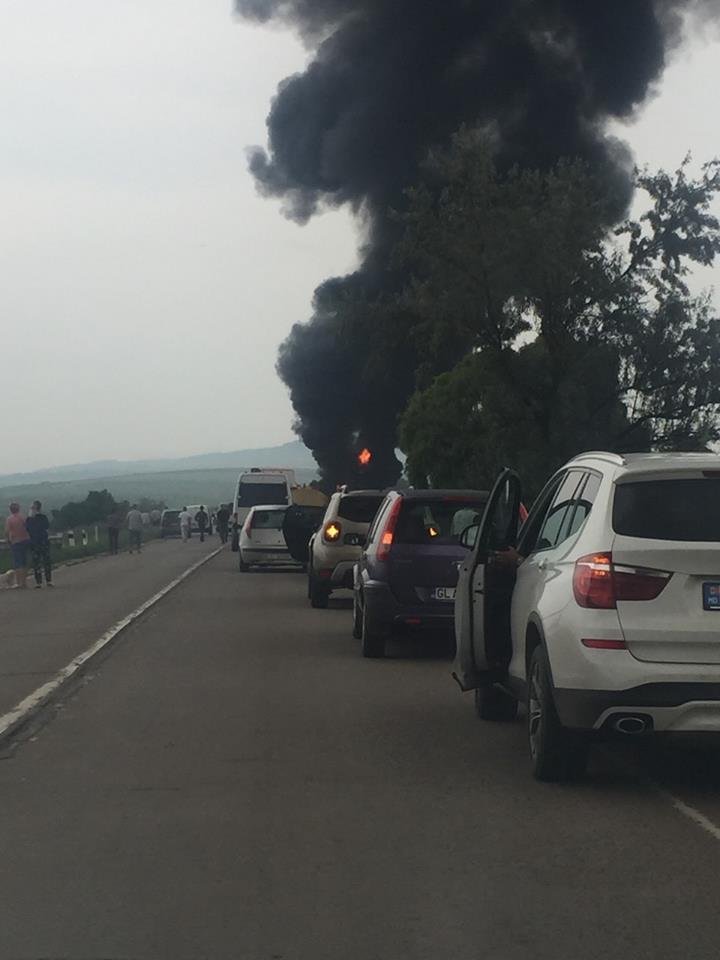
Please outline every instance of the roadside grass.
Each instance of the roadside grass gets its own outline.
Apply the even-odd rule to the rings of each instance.
[[[65,540],[62,546],[54,542],[51,546],[51,552],[53,567],[69,562],[99,555],[110,552],[107,531],[101,529],[98,542],[94,538],[94,531],[88,531],[89,541],[85,547],[80,541],[82,532],[78,530],[76,534],[76,546],[70,547]],[[0,574],[5,573],[13,567],[10,552],[4,544],[0,548]],[[159,539],[159,527],[144,528],[143,535],[143,543]],[[129,535],[127,530],[120,530],[119,547],[121,552],[129,550]]]

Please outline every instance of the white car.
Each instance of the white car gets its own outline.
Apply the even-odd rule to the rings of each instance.
[[[273,564],[289,565],[293,563],[283,532],[283,525],[287,507],[282,505],[259,505],[251,508],[240,531],[239,542],[239,568],[241,572],[247,572],[254,566]]]
[[[519,700],[526,703],[530,754],[534,775],[540,780],[559,780],[582,775],[592,736],[636,736],[658,732],[720,731],[720,458],[711,454],[634,454],[588,453],[574,459],[553,476],[540,495],[518,535],[519,478],[507,470],[496,484],[481,525],[467,529],[462,538],[469,551],[461,566],[455,608],[457,652],[455,676],[463,690],[475,689],[477,712],[486,720],[513,720]],[[502,550],[517,544],[517,553]]]

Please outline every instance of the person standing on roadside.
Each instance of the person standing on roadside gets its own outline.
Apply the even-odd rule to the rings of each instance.
[[[191,537],[191,533],[192,517],[186,506],[184,506],[179,516],[180,527],[182,539],[183,542],[188,542]]]
[[[26,585],[28,558],[28,552],[31,545],[25,519],[20,512],[20,506],[16,501],[9,504],[9,514],[5,523],[5,532],[11,551],[15,582],[13,588],[25,589]]]
[[[136,504],[132,504],[127,516],[127,524],[129,532],[130,547],[129,551],[131,554],[135,552],[141,553],[142,547],[142,542],[143,522],[142,515]]]
[[[107,527],[110,555],[117,555],[119,550],[119,537],[121,528],[125,519],[123,513],[116,507],[108,517],[107,522]]]
[[[222,544],[226,544],[228,539],[228,535],[230,515],[230,511],[225,504],[222,503],[216,514],[216,521],[219,535]]]
[[[26,527],[30,538],[32,560],[36,589],[41,589],[43,574],[44,572],[46,587],[52,587],[52,573],[51,552],[49,536],[49,519],[42,511],[42,503],[37,499],[32,505],[30,515],[26,521]]]
[[[200,536],[200,543],[204,542],[205,538],[205,533],[208,528],[209,520],[209,516],[202,504],[199,511],[195,514],[195,521],[197,525]]]

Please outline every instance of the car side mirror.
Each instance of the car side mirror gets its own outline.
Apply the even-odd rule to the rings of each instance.
[[[480,529],[480,524],[473,524],[464,529],[460,537],[460,544],[470,550],[474,549],[475,545],[476,545]]]

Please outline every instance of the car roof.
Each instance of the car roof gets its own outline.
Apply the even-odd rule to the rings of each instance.
[[[432,490],[410,490],[394,491],[404,498],[411,500],[442,500],[450,498],[455,499],[466,499],[470,500],[487,499],[490,493],[486,491],[463,489],[464,490],[450,489],[440,490],[434,489]]]
[[[569,462],[567,466],[577,465],[594,461],[615,466],[621,474],[667,472],[671,470],[720,470],[720,455],[710,452],[693,453],[679,452],[648,452],[620,454],[599,451],[580,455]]]

